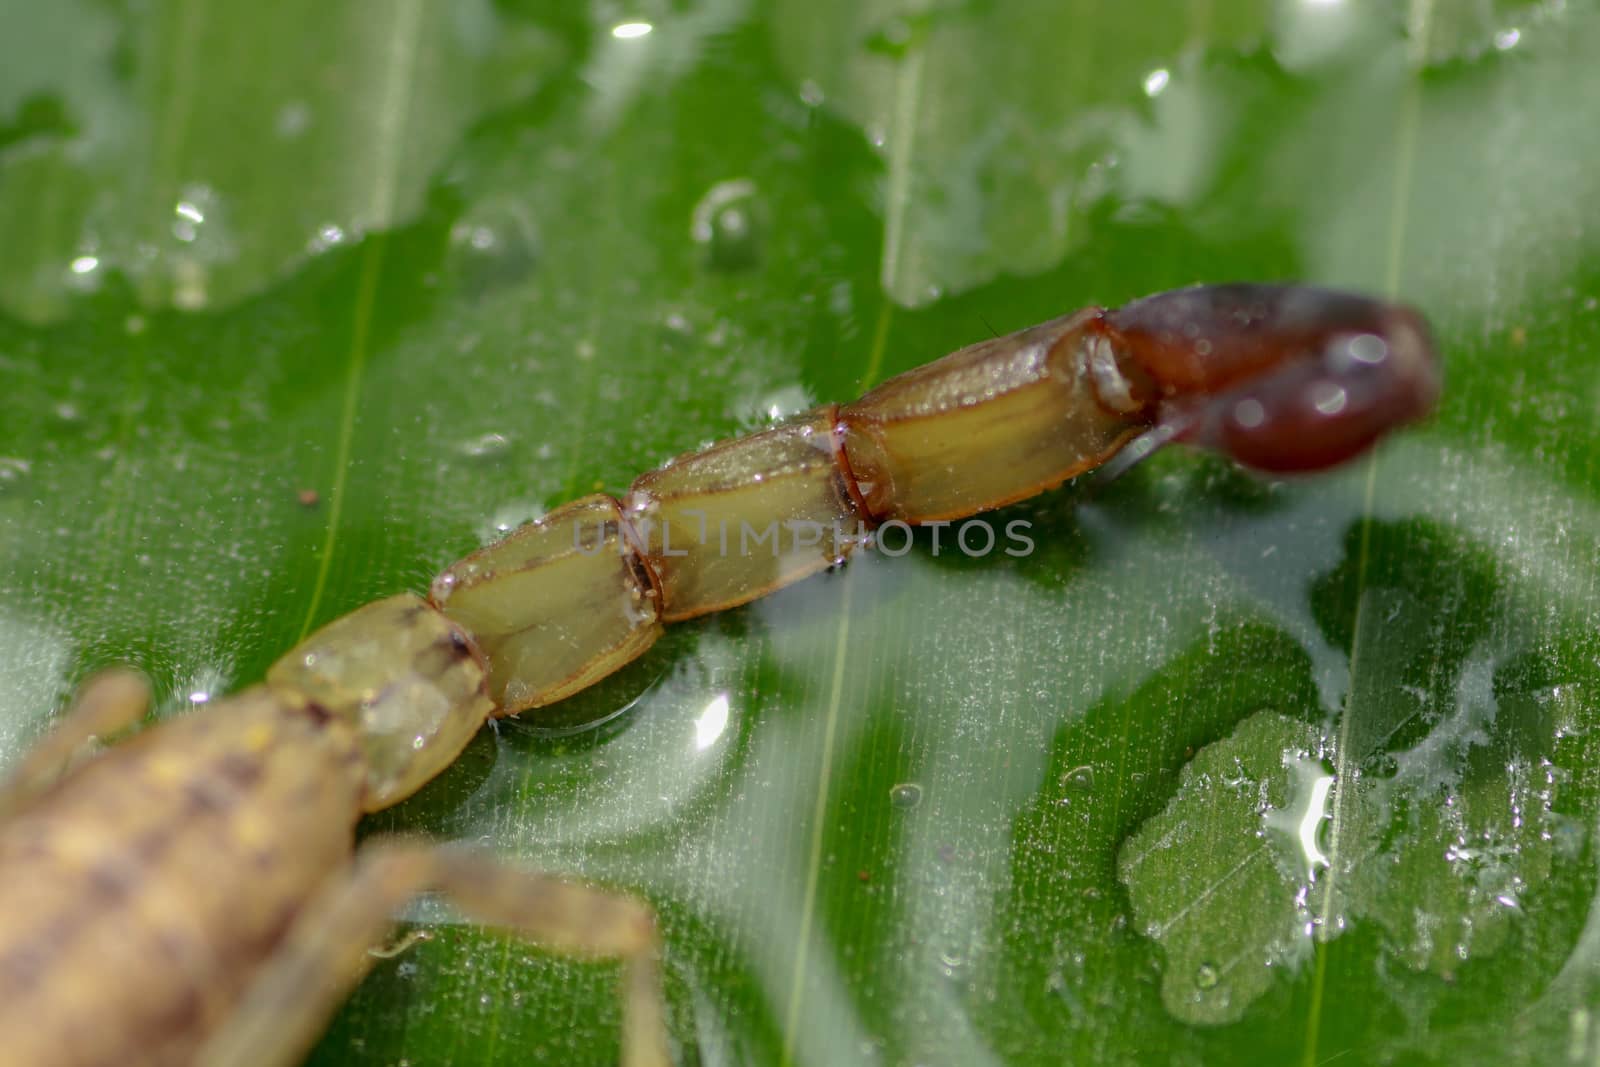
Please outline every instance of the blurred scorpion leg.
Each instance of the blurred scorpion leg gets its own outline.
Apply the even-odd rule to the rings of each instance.
[[[112,668],[88,677],[81,685],[65,715],[47,731],[0,786],[0,819],[20,808],[61,779],[80,760],[95,751],[92,743],[132,728],[143,719],[150,705],[150,688],[143,675],[127,668]]]
[[[225,1022],[201,1050],[195,1061],[199,1067],[292,1067],[308,1051],[337,1007],[378,957],[372,952],[392,925],[394,912],[421,892],[440,891],[471,918],[507,930],[554,951],[587,958],[617,959],[623,962],[622,1067],[669,1067],[671,1061],[654,917],[648,905],[631,896],[515,868],[478,851],[457,846],[433,846],[403,841],[387,841],[367,847],[347,871],[330,879],[306,907]]]

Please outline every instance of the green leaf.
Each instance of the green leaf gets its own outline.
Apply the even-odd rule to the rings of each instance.
[[[1592,830],[1600,813],[1600,511],[1594,363],[1600,347],[1599,11],[1590,0],[1135,4],[780,0],[412,0],[226,5],[197,0],[59,0],[0,7],[0,639],[0,757],[14,763],[84,672],[117,661],[147,670],[169,715],[250,684],[310,627],[431,575],[525,518],[595,489],[615,492],[674,454],[861,389],[989,333],[1195,281],[1286,278],[1357,287],[1418,303],[1446,353],[1446,394],[1438,416],[1336,475],[1272,484],[1174,449],[1109,485],[1088,479],[995,516],[1030,523],[1031,554],[966,556],[947,529],[721,615],[676,627],[641,661],[558,709],[486,729],[439,781],[362,828],[481,842],[512,861],[636,890],[661,914],[672,1030],[686,1062],[1009,1064],[1171,1061],[1545,1063],[1600,1050],[1600,907]],[[431,899],[404,915],[411,931],[335,1018],[314,1062],[615,1063],[619,1044],[615,967],[561,959],[473,927]],[[1182,910],[1254,849],[1247,896],[1220,891]],[[1322,776],[1326,819],[1294,818]],[[1327,861],[1308,866],[1286,817]]]

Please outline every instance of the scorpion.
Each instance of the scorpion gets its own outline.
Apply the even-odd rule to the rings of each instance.
[[[405,593],[358,608],[318,630],[268,668],[264,680],[198,713],[168,719],[85,759],[84,742],[135,726],[149,707],[148,682],[121,668],[87,679],[70,710],[17,766],[0,800],[0,1062],[46,1067],[127,1064],[280,1065],[297,1063],[366,968],[395,911],[416,894],[442,891],[469,916],[564,952],[621,960],[625,1067],[664,1067],[674,1061],[662,985],[662,951],[650,907],[636,896],[513,867],[476,848],[395,840],[354,848],[359,818],[404,799],[448,767],[484,722],[558,702],[640,656],[669,623],[733,607],[842,562],[888,525],[945,522],[1021,501],[1098,466],[1117,471],[1172,440],[1213,450],[1259,472],[1315,472],[1357,456],[1390,430],[1428,414],[1441,385],[1434,346],[1416,310],[1372,298],[1308,286],[1241,284],[1175,289],[1110,310],[1094,307],[967,347],[887,381],[848,405],[832,404],[676,459],[639,477],[621,498],[595,494],[558,508],[446,568],[424,597]]]

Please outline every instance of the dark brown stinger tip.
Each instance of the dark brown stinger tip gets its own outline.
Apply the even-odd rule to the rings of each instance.
[[[1293,285],[1232,284],[1181,289],[1139,300],[1107,314],[1106,328],[1118,353],[1151,378],[1163,394],[1158,424],[1176,428],[1172,438],[1223,452],[1246,466],[1269,472],[1311,471],[1333,466],[1360,454],[1393,428],[1425,416],[1435,405],[1441,384],[1437,356],[1423,318],[1410,308],[1340,291]]]

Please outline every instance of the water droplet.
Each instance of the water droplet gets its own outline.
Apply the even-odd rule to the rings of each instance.
[[[1494,46],[1497,50],[1506,51],[1515,47],[1520,42],[1520,30],[1516,28],[1510,28],[1495,34],[1493,40]]]
[[[802,385],[796,383],[775,388],[757,396],[746,404],[741,404],[735,414],[743,430],[752,431],[766,428],[775,423],[815,407],[815,401],[810,391]]]
[[[1160,94],[1170,83],[1170,72],[1163,68],[1158,68],[1148,73],[1143,81],[1143,89],[1147,96],[1154,97]]]
[[[1196,987],[1202,990],[1207,990],[1215,988],[1221,979],[1218,969],[1212,963],[1204,962],[1197,967],[1194,978]]]
[[[0,456],[0,493],[4,493],[14,490],[26,480],[31,471],[31,464],[26,460],[16,457],[6,457]]]
[[[203,183],[189,183],[182,188],[174,204],[170,232],[175,239],[184,245],[192,245],[204,238],[207,248],[203,254],[205,258],[214,259],[227,250],[223,247],[216,247],[219,239],[225,244],[226,235],[218,231],[217,224],[222,213],[222,200],[215,190]]]
[[[1090,765],[1082,765],[1068,772],[1064,779],[1064,784],[1069,788],[1077,791],[1084,792],[1092,790],[1094,786],[1094,768]]]
[[[1257,428],[1265,422],[1266,414],[1264,406],[1258,399],[1247,397],[1237,402],[1234,406],[1231,414],[1234,422],[1242,428],[1247,429]]]
[[[492,461],[503,457],[511,450],[511,442],[506,436],[499,433],[489,432],[457,444],[456,452],[464,458],[476,461]]]
[[[296,100],[287,103],[278,111],[275,121],[275,130],[278,136],[285,140],[296,139],[308,129],[311,121],[311,109],[305,101]]]
[[[1304,876],[1308,881],[1314,881],[1321,870],[1329,865],[1324,839],[1332,819],[1333,791],[1337,779],[1321,761],[1304,756],[1287,757],[1284,765],[1292,774],[1291,794],[1288,805],[1281,809],[1269,809],[1261,817],[1266,828],[1289,838],[1298,849]]]
[[[1380,365],[1388,358],[1389,352],[1387,343],[1383,338],[1373,334],[1359,334],[1349,339],[1338,351],[1340,356],[1354,362],[1372,366]]]
[[[691,235],[695,242],[705,247],[709,265],[714,269],[730,271],[748,269],[759,261],[765,220],[765,211],[754,182],[741,178],[716,183],[698,202],[692,212]]]
[[[453,225],[450,232],[449,270],[461,287],[474,294],[481,294],[525,278],[535,270],[540,258],[541,244],[537,227],[525,203],[513,196],[487,198],[471,206]]]
[[[1336,415],[1345,409],[1348,402],[1348,393],[1343,387],[1331,382],[1324,381],[1315,383],[1311,388],[1309,398],[1312,404],[1320,413],[1330,416]]]
[[[174,207],[175,218],[172,227],[173,236],[185,243],[193,242],[199,236],[199,227],[205,222],[205,215],[201,205],[186,199],[180,199]]]
[[[522,525],[543,515],[546,509],[535,501],[511,502],[501,507],[485,522],[480,525],[477,531],[481,544],[488,544],[498,540],[506,534]]]
[[[809,107],[820,107],[825,101],[825,95],[821,86],[814,81],[807,79],[800,84],[799,91],[800,99]]]
[[[317,255],[325,252],[348,241],[348,235],[344,229],[335,223],[329,222],[321,225],[307,242],[307,252],[312,255]]]
[[[908,51],[916,36],[914,26],[911,20],[905,17],[897,15],[886,20],[876,31],[869,35],[864,43],[868,51],[897,58],[901,57]]]
[[[65,276],[66,287],[80,293],[92,293],[100,287],[106,273],[107,263],[92,246],[80,250],[76,256],[68,261]]]
[[[913,783],[900,783],[892,787],[890,791],[891,802],[895,807],[905,810],[909,810],[918,806],[922,800],[923,790],[919,784]]]

